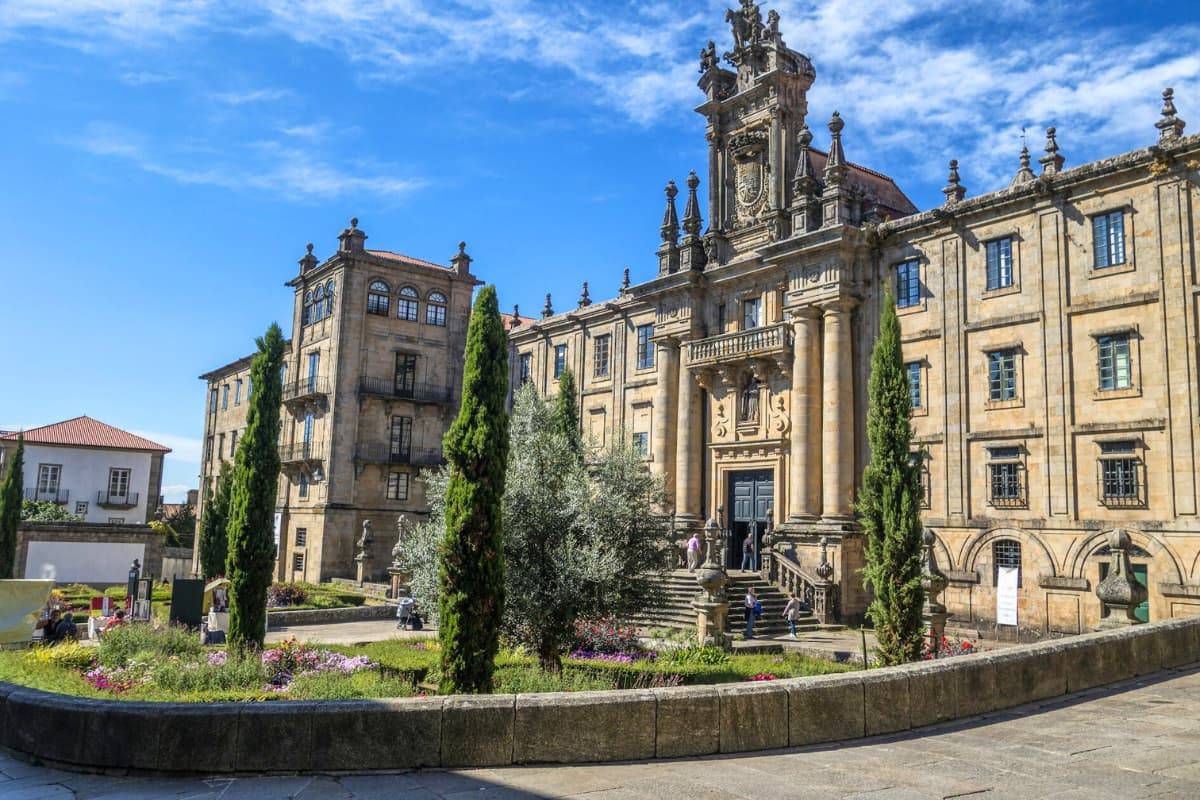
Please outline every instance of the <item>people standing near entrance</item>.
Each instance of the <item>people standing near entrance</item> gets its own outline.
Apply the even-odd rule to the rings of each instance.
[[[701,544],[698,531],[693,533],[687,544],[687,564],[689,571],[694,572],[698,567],[700,562]]]
[[[792,593],[784,609],[783,614],[789,625],[792,638],[797,638],[797,630],[796,625],[801,609],[801,604],[795,593]]]
[[[746,572],[754,569],[754,544],[752,536],[749,533],[743,541],[742,552],[741,570]]]
[[[753,629],[755,618],[761,608],[753,586],[748,586],[744,601],[745,626],[745,638],[750,639],[754,638]]]

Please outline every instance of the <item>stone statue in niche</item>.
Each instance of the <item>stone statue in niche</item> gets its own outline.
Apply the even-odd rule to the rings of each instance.
[[[739,422],[757,422],[759,418],[760,384],[757,378],[752,377],[747,380],[741,391],[739,407]]]

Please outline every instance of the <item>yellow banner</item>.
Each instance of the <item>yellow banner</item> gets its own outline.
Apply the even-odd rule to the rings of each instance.
[[[54,582],[50,580],[0,580],[0,646],[14,644],[27,643],[31,641],[35,626],[48,600]]]

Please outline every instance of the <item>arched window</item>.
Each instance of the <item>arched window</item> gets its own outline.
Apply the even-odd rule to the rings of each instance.
[[[412,321],[418,321],[419,305],[419,295],[416,289],[410,286],[405,286],[399,291],[398,310],[398,318],[403,320]]]
[[[367,313],[372,314],[387,316],[389,312],[390,296],[390,289],[387,283],[383,281],[377,280],[371,282],[369,286],[367,302]]]
[[[1019,541],[1012,539],[1000,539],[993,542],[992,546],[993,564],[993,585],[998,585],[1001,568],[1017,569],[1017,587],[1022,586],[1022,549]]]
[[[313,293],[310,291],[305,294],[303,303],[301,325],[308,325],[312,320],[312,315]]]
[[[329,280],[325,286],[325,306],[324,317],[332,317],[334,294],[334,284],[333,280]]]
[[[429,294],[427,302],[426,319],[426,324],[440,326],[446,326],[446,297],[441,293],[436,291]]]
[[[324,318],[324,290],[322,286],[318,285],[314,292],[314,298],[312,314],[311,318],[314,323]]]

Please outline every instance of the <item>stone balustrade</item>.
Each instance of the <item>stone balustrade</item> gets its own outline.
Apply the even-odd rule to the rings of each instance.
[[[474,767],[524,763],[561,763],[683,757],[810,745],[898,732],[1049,699],[1200,661],[1200,617],[1144,625],[900,667],[767,682],[621,691],[442,697],[363,701],[184,704],[110,701],[75,698],[0,683],[0,745],[28,758],[68,769],[200,774],[392,770],[434,766]]]
[[[688,362],[690,366],[710,365],[731,361],[759,358],[790,356],[793,342],[792,325],[785,323],[772,325],[708,337],[688,343]]]

